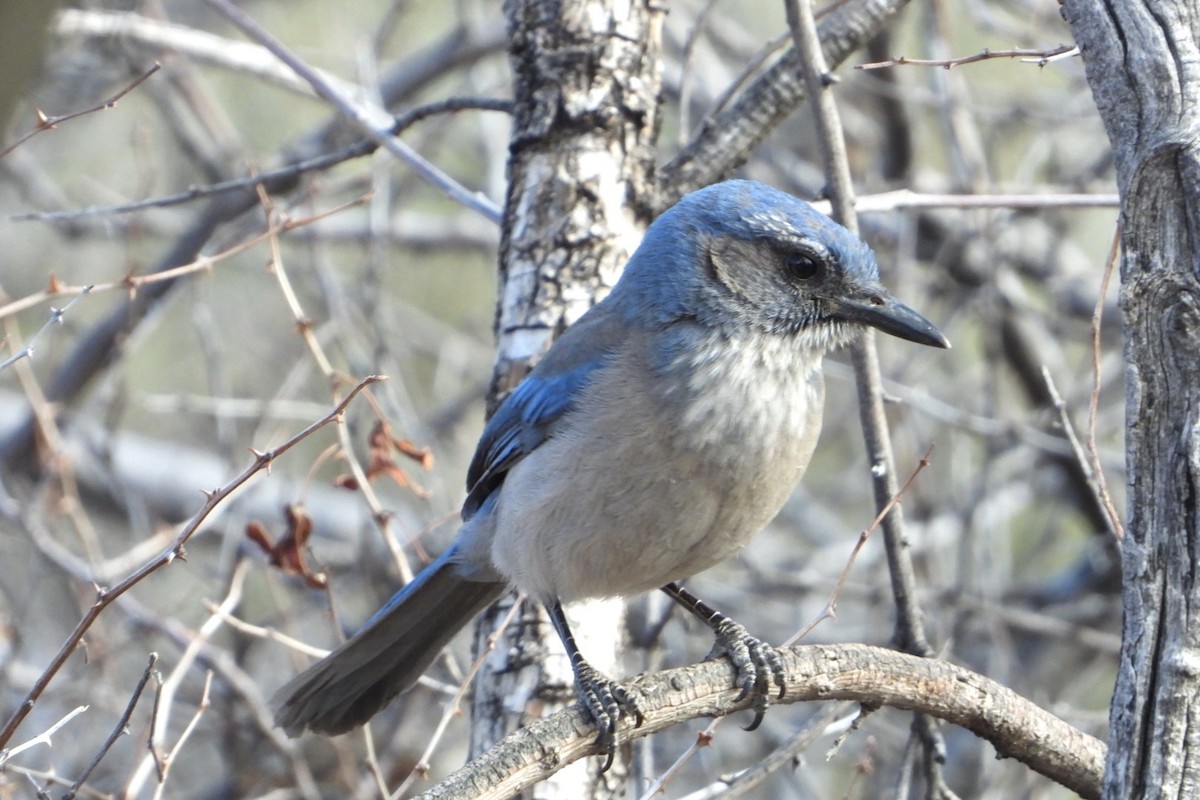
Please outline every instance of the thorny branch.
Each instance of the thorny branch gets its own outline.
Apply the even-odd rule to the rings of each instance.
[[[5,746],[46,688],[79,644],[83,637],[103,611],[123,594],[146,578],[184,555],[184,547],[207,517],[227,498],[259,472],[268,468],[277,458],[326,425],[340,420],[347,406],[366,387],[385,379],[381,376],[368,376],[360,381],[331,412],[275,448],[264,452],[254,451],[254,461],[239,475],[222,487],[206,493],[206,503],[180,531],[167,549],[112,587],[98,587],[96,600],[81,619],[42,673],[15,712],[0,730],[0,751]]]

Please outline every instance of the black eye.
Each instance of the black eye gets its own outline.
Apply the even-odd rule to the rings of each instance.
[[[821,262],[808,253],[800,252],[793,252],[785,255],[785,265],[790,276],[798,280],[807,281],[817,276],[821,267]]]

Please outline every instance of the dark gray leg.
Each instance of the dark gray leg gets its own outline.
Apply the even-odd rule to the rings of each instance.
[[[778,698],[783,696],[786,675],[781,659],[773,647],[748,633],[744,627],[717,611],[677,583],[669,583],[660,589],[707,624],[715,632],[716,640],[712,655],[725,655],[729,657],[736,671],[735,685],[742,689],[737,699],[741,700],[753,694],[755,718],[744,730],[753,731],[760,725],[768,706],[772,681],[778,689]]]
[[[602,675],[584,659],[573,637],[559,602],[546,605],[550,618],[566,650],[572,666],[581,702],[599,730],[596,742],[607,756],[601,772],[607,771],[612,764],[617,743],[616,729],[620,716],[634,716],[638,727],[642,724],[644,717],[635,697],[620,684]]]

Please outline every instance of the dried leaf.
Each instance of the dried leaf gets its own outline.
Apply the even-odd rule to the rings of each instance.
[[[267,556],[270,564],[278,568],[285,574],[301,576],[310,588],[325,588],[327,581],[326,575],[313,572],[306,561],[306,545],[313,531],[313,520],[301,504],[290,504],[283,509],[288,529],[278,542],[274,543],[265,526],[257,520],[248,523],[246,531],[247,537],[259,545]]]

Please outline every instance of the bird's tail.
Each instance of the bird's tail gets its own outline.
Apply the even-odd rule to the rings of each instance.
[[[381,608],[358,633],[282,687],[271,700],[276,722],[289,736],[297,736],[307,729],[328,735],[341,734],[366,722],[393,698],[413,685],[454,635],[477,614],[503,594],[506,583],[469,581],[457,574],[451,551],[447,551]]]

